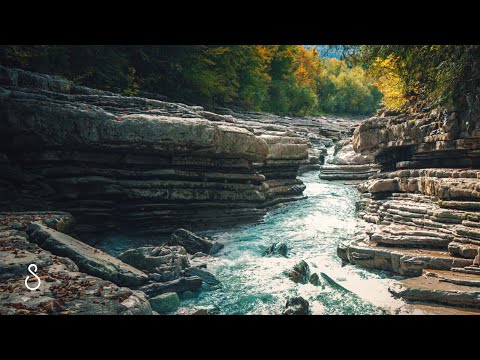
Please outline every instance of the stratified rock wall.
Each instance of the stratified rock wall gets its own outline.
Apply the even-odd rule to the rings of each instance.
[[[128,97],[78,86],[62,78],[0,67],[0,210],[58,210],[71,212],[76,219],[78,233],[112,229],[125,231],[170,233],[178,227],[199,228],[228,226],[260,219],[271,205],[302,198],[304,184],[296,177],[299,166],[308,162],[308,140],[283,126],[269,125],[256,121],[248,121],[206,111],[201,107],[165,102],[148,98]]]
[[[353,138],[353,148],[360,153],[373,155],[376,162],[382,166],[383,172],[375,175],[359,186],[362,195],[360,216],[372,225],[364,236],[341,245],[338,249],[338,255],[347,262],[366,267],[390,271],[401,275],[418,277],[401,282],[401,287],[392,289],[392,294],[417,302],[433,302],[451,306],[479,307],[480,268],[474,261],[480,250],[480,121],[477,105],[470,107],[448,111],[417,107],[417,111],[387,116],[381,114],[362,123],[355,131]]]
[[[332,159],[328,159],[326,164],[321,167],[319,177],[325,180],[364,180],[379,172],[380,166],[374,163],[374,157],[370,154],[361,154],[354,151],[352,143],[352,135],[358,124],[353,125],[347,130],[340,133],[341,140],[336,142]]]
[[[376,116],[362,123],[355,131],[353,145],[355,151],[362,153],[373,153],[377,162],[390,169],[410,168],[449,167],[467,168],[471,167],[480,168],[480,115],[476,105],[469,108],[453,110],[441,110],[422,108],[418,111],[399,114],[392,116]]]

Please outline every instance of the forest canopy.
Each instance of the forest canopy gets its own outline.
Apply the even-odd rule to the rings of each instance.
[[[0,64],[48,74],[61,75],[81,85],[122,93],[126,95],[140,95],[146,92],[167,96],[170,100],[210,106],[238,107],[247,110],[297,115],[332,113],[370,114],[380,107],[382,95],[369,72],[365,70],[363,65],[348,65],[344,60],[332,58],[321,58],[316,46],[285,45],[76,45],[0,45]]]
[[[384,104],[390,108],[399,109],[417,100],[425,100],[435,105],[448,106],[462,106],[463,102],[473,101],[479,95],[480,85],[480,45],[367,45],[358,47],[349,58],[349,63],[366,68],[369,75],[374,79],[374,84],[384,93]]]

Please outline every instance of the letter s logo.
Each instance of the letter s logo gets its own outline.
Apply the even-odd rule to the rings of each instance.
[[[37,271],[37,266],[34,264],[30,264],[28,267],[28,271],[36,278],[38,283],[35,287],[31,287],[28,283],[30,276],[27,276],[25,280],[25,285],[29,290],[33,291],[39,288],[41,284],[41,280],[40,279],[37,275],[36,273]],[[32,272],[32,268],[34,268],[34,269]]]

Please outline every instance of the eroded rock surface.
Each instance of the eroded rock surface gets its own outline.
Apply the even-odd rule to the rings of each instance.
[[[355,131],[352,142],[354,150],[361,154],[372,155],[383,171],[372,176],[358,187],[362,194],[359,215],[370,224],[365,235],[339,246],[338,254],[343,260],[365,267],[389,271],[412,278],[401,281],[401,286],[392,288],[391,292],[395,295],[414,302],[441,304],[447,306],[480,307],[478,288],[480,284],[480,269],[473,259],[478,255],[480,243],[480,165],[478,154],[480,147],[479,116],[477,106],[459,101],[457,108],[452,110],[440,110],[418,106],[405,113],[382,113],[362,123]]]
[[[299,166],[308,161],[308,140],[283,126],[268,126],[261,122],[237,120],[230,115],[217,114],[206,111],[201,107],[167,102],[149,98],[131,97],[81,87],[61,78],[0,67],[0,210],[64,210],[73,214],[77,221],[77,233],[86,233],[112,229],[127,231],[158,233],[169,233],[182,226],[190,228],[212,228],[259,220],[272,205],[301,198],[304,185],[296,177]]]
[[[184,229],[176,229],[171,235],[169,240],[169,244],[174,245],[179,245],[183,247],[190,254],[203,253],[207,254],[212,255],[216,253],[222,249],[224,245],[218,242],[196,234]]]
[[[330,180],[364,180],[379,172],[381,167],[374,163],[374,157],[370,154],[361,154],[354,151],[351,137],[357,124],[350,126],[350,129],[339,134],[343,138],[335,144],[335,150],[333,155],[333,159],[329,160],[321,169],[319,176],[321,179]]]
[[[123,315],[129,314],[144,315],[152,315],[152,310],[144,293],[124,287],[119,287],[110,281],[86,274],[80,270],[76,263],[67,257],[59,256],[42,248],[30,240],[27,229],[30,224],[34,224],[38,226],[47,224],[56,228],[51,231],[58,231],[69,227],[72,221],[71,215],[66,213],[4,213],[0,215],[0,314],[100,314]],[[37,274],[41,280],[40,287],[34,291],[27,290],[25,283],[26,276],[30,277],[32,287],[37,285],[37,281],[27,270],[29,264],[37,264]]]

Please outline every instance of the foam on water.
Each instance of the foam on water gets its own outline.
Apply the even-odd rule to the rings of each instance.
[[[368,314],[403,313],[412,311],[402,301],[394,299],[387,290],[395,282],[381,272],[362,269],[351,265],[343,266],[336,253],[337,246],[340,242],[351,239],[357,231],[361,230],[362,223],[355,213],[355,205],[358,195],[357,190],[352,186],[346,185],[341,182],[330,182],[318,179],[318,172],[308,172],[301,177],[306,186],[305,194],[309,198],[291,203],[269,212],[263,223],[238,227],[229,231],[209,233],[225,244],[225,248],[208,263],[208,269],[224,284],[221,289],[200,294],[198,298],[186,301],[186,305],[216,305],[222,314],[278,314],[283,311],[287,298],[294,296],[301,296],[308,300],[313,314]],[[299,260],[304,260],[309,264],[312,273],[324,273],[340,286],[332,285],[322,278],[323,286],[316,286],[309,284],[296,284],[286,277],[285,272],[293,267]],[[289,248],[288,258],[278,257],[263,257],[262,252],[274,242],[285,242]]]

